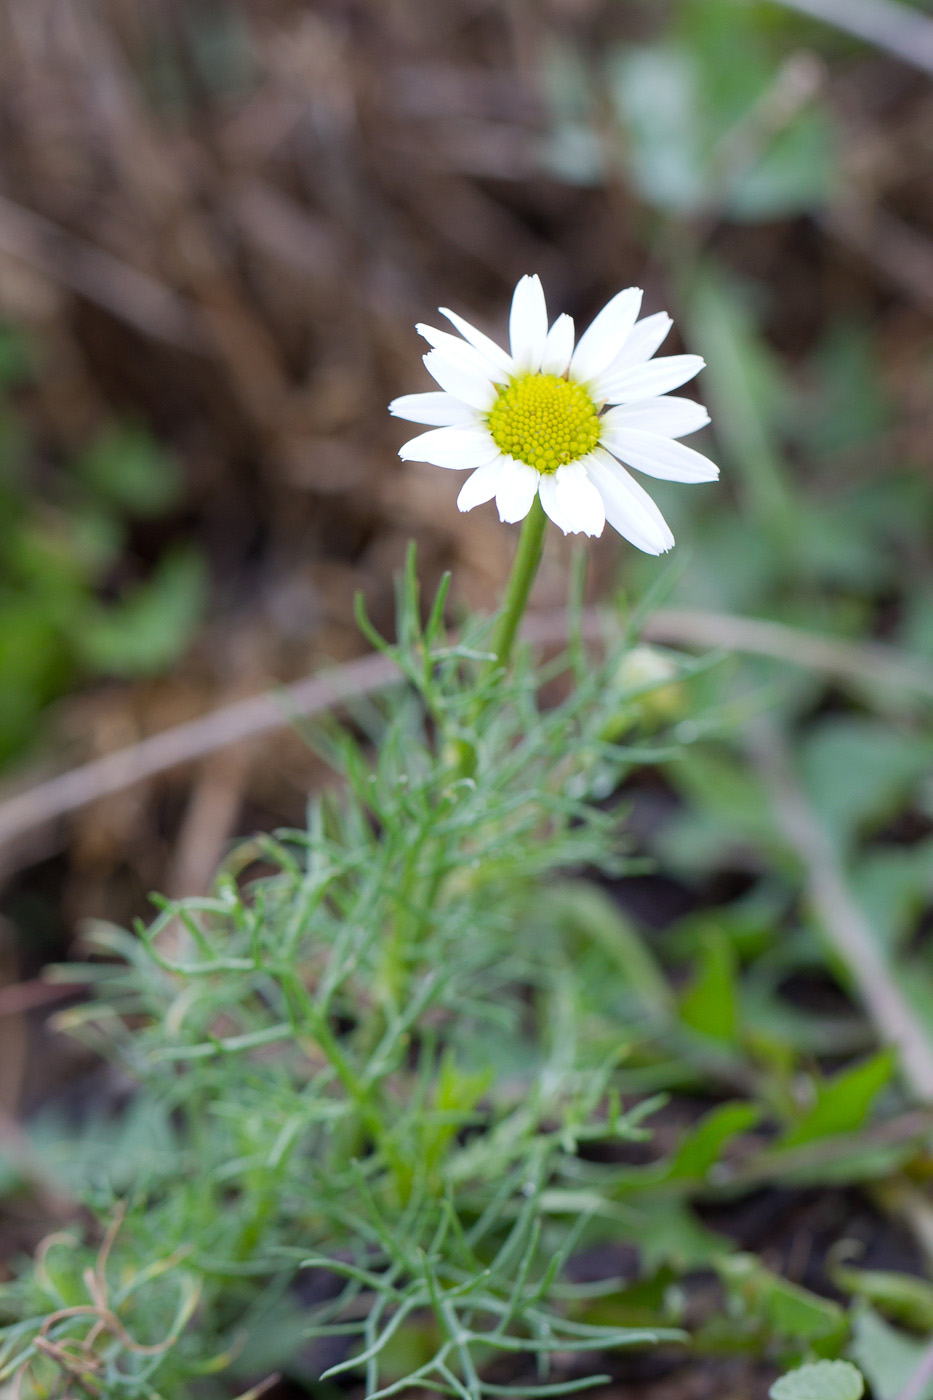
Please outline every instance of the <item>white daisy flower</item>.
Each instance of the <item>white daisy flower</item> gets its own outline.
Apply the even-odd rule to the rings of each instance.
[[[600,536],[607,521],[637,548],[656,556],[673,546],[673,536],[652,498],[623,466],[660,479],[701,483],[718,478],[718,468],[703,455],[677,441],[710,422],[706,409],[692,400],[669,395],[705,367],[699,355],[681,355],[652,359],[673,324],[664,312],[638,320],[643,293],[634,287],[620,292],[607,304],[575,346],[573,319],[561,314],[549,329],[543,286],[536,275],[522,277],[514,291],[510,319],[510,354],[450,309],[439,308],[461,336],[420,325],[416,328],[432,347],[423,360],[441,391],[401,396],[389,406],[394,415],[431,428],[403,445],[399,457],[455,470],[472,470],[458,497],[459,510],[466,511],[495,498],[501,521],[524,520],[538,494],[544,511],[564,532]]]

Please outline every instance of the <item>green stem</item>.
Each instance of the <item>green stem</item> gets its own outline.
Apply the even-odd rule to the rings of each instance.
[[[503,611],[498,623],[492,648],[501,667],[509,664],[517,632],[528,601],[541,558],[548,521],[537,493],[523,525],[516,554],[506,590]]]

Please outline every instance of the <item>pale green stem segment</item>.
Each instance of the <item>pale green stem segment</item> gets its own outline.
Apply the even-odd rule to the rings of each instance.
[[[548,521],[537,493],[523,524],[511,573],[506,590],[502,614],[498,622],[492,648],[500,665],[508,666],[515,640],[528,600],[541,559]]]

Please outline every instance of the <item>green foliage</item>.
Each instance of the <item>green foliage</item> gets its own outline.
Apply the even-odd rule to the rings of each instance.
[[[862,1127],[876,1098],[889,1082],[896,1066],[896,1058],[893,1052],[885,1051],[840,1073],[828,1081],[820,1081],[814,1084],[812,1105],[781,1139],[780,1145],[785,1148],[794,1147],[836,1134],[853,1132]]]
[[[99,500],[132,517],[142,518],[161,515],[176,503],[182,485],[177,464],[147,434],[134,427],[111,428],[103,430],[75,462],[75,474]]]
[[[886,1317],[903,1324],[921,1334],[928,1334],[933,1327],[933,1285],[924,1278],[889,1271],[858,1269],[839,1264],[833,1269],[832,1276],[836,1286],[857,1298],[865,1300]]]
[[[622,1220],[620,1168],[588,1159],[591,1147],[642,1141],[651,1098],[624,1109],[614,1081],[627,1047],[596,977],[573,975],[581,937],[612,957],[612,927],[585,887],[563,885],[553,908],[548,887],[555,872],[584,865],[614,872],[624,867],[618,818],[589,801],[588,789],[665,750],[613,744],[601,737],[626,697],[616,684],[624,637],[597,667],[574,653],[548,670],[575,682],[557,707],[539,707],[540,676],[525,659],[507,676],[487,665],[484,627],[472,622],[452,646],[441,623],[446,582],[422,631],[413,556],[400,594],[395,659],[405,679],[365,713],[366,739],[332,723],[315,740],[345,783],[340,793],[313,800],[307,830],[279,832],[231,858],[210,897],[169,904],[136,939],[114,928],[98,928],[91,946],[109,959],[73,970],[98,982],[98,998],[60,1018],[120,1059],[142,1086],[131,1125],[93,1130],[98,1143],[71,1153],[64,1173],[80,1198],[106,1219],[122,1197],[109,1263],[76,1241],[54,1252],[57,1274],[41,1269],[6,1295],[23,1319],[7,1331],[4,1376],[24,1369],[36,1394],[56,1361],[38,1334],[71,1351],[78,1373],[104,1395],[181,1394],[282,1302],[286,1317],[278,1366],[298,1365],[299,1349],[329,1337],[332,1375],[363,1372],[370,1397],[420,1385],[468,1396],[504,1393],[484,1375],[493,1357],[539,1359],[538,1380],[517,1380],[515,1394],[562,1393],[596,1378],[547,1380],[548,1358],[678,1338],[676,1331],[594,1322],[564,1266],[595,1224]],[[659,1179],[700,1175],[754,1113],[742,1105],[687,1142]],[[314,1297],[297,1325],[295,1299],[306,1271]],[[463,776],[463,739],[470,735],[473,754]]]
[[[864,1392],[864,1379],[858,1369],[849,1362],[824,1360],[803,1365],[779,1378],[769,1389],[770,1400],[860,1400]]]
[[[834,1300],[781,1275],[780,1245],[764,1257],[707,1222],[749,1193],[866,1187],[876,1210],[885,1184],[929,1176],[929,1122],[909,1106],[896,1054],[880,1046],[846,955],[830,942],[802,851],[789,840],[756,742],[763,713],[782,738],[798,788],[890,981],[933,1027],[928,914],[933,895],[930,691],[885,683],[866,647],[860,669],[811,666],[814,647],[881,639],[908,665],[933,649],[932,496],[893,426],[905,372],[864,312],[826,319],[779,305],[769,281],[725,271],[733,224],[820,215],[840,176],[830,104],[800,49],[845,42],[757,0],[679,0],[644,7],[646,41],[584,54],[568,26],[549,46],[541,79],[551,124],[538,156],[558,179],[600,185],[624,170],[636,198],[631,225],[682,305],[684,341],[709,361],[699,389],[710,408],[724,486],[657,493],[690,557],[666,585],[669,604],[788,625],[801,653],[787,661],[738,653],[719,666],[689,664],[607,624],[608,654],[584,661],[582,645],[540,670],[524,657],[510,678],[490,674],[485,627],[470,619],[455,646],[442,629],[443,589],[424,628],[411,568],[397,614],[402,685],[313,736],[343,785],[312,802],[306,831],[276,833],[231,856],[208,898],[169,905],[138,937],[101,927],[80,975],[100,983],[97,1001],[63,1018],[132,1074],[139,1089],[125,1115],[73,1126],[42,1117],[31,1133],[42,1164],[84,1203],[102,1227],[92,1241],[56,1240],[5,1294],[4,1380],[20,1372],[27,1394],[61,1393],[67,1368],[92,1395],[224,1395],[277,1368],[312,1387],[323,1370],[373,1396],[420,1388],[464,1396],[563,1393],[594,1380],[599,1353],[668,1336],[688,1319],[698,1351],[799,1366],[772,1386],[772,1400],[860,1400],[863,1368],[877,1400],[897,1400],[924,1356],[933,1295],[925,1278],[843,1265],[844,1245],[827,1250]],[[0,750],[32,732],[35,712],[78,674],[138,674],[170,663],[195,623],[203,582],[196,558],[169,550],[141,583],[122,570],[128,520],[158,517],[176,498],[178,471],[137,431],[106,432],[68,469],[49,509],[34,506],[22,425],[8,405],[0,421],[5,518],[0,586]],[[584,876],[642,870],[653,859],[692,910],[660,930]],[[192,30],[193,61],[209,88],[245,80],[243,35],[211,14]],[[604,805],[638,768],[653,770],[631,786],[642,865],[622,858],[623,814]],[[0,373],[10,385],[33,373],[23,346],[0,335]],[[641,598],[658,565],[625,555],[625,594]],[[605,1275],[580,1283],[574,1266],[591,1245],[610,1251]],[[152,87],[176,105],[153,54]],[[4,1170],[3,1189],[24,1188],[15,1163]]]
[[[178,464],[137,427],[111,425],[101,430],[72,464],[53,469],[39,462],[9,391],[34,374],[27,345],[6,329],[0,339],[0,763],[19,753],[33,740],[44,706],[76,683],[93,676],[146,674],[170,666],[189,642],[204,610],[205,582],[201,559],[190,550],[168,550],[157,562],[148,580],[128,582],[128,531],[131,521],[161,516],[177,502],[181,486]]]
[[[813,78],[805,64],[789,65],[776,44],[767,7],[728,0],[681,0],[669,31],[654,44],[613,47],[606,56],[601,75],[617,125],[609,154],[592,97],[592,76],[569,45],[552,46],[545,72],[553,128],[541,151],[545,165],[562,179],[593,184],[605,178],[615,159],[624,161],[636,190],[645,203],[671,217],[713,214],[743,222],[775,219],[822,208],[831,193],[837,158],[831,120],[812,90]]]
[[[683,1022],[693,1030],[717,1040],[731,1042],[735,1040],[739,1025],[739,1008],[736,994],[737,988],[733,952],[729,941],[715,930],[710,930],[704,938],[695,977],[681,1000],[680,1015]]]
[[[733,1307],[752,1329],[766,1331],[785,1341],[793,1349],[808,1348],[816,1352],[835,1351],[847,1335],[848,1325],[844,1311],[838,1304],[823,1298],[771,1272],[756,1257],[746,1254],[736,1254],[720,1262],[720,1272]]]
[[[129,676],[164,670],[177,658],[181,646],[191,638],[202,614],[206,589],[205,572],[202,557],[192,549],[184,548],[165,552],[148,581],[130,590],[116,603],[88,610],[86,626],[79,643],[80,656],[86,666],[97,673]]]
[[[867,1303],[856,1309],[854,1322],[851,1355],[864,1373],[877,1400],[894,1400],[905,1391],[928,1352],[928,1341],[919,1341],[891,1326]],[[928,1378],[919,1393],[920,1400],[929,1400],[933,1393],[933,1378]]]

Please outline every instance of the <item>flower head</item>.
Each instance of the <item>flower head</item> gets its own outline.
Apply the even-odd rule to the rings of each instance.
[[[423,358],[440,391],[401,396],[389,406],[392,414],[431,428],[403,445],[400,457],[455,470],[472,470],[457,499],[462,512],[495,498],[501,520],[511,522],[525,518],[537,494],[546,513],[566,533],[601,534],[606,522],[643,551],[658,555],[673,546],[674,538],[655,503],[622,464],[650,476],[682,482],[712,481],[719,469],[703,455],[677,441],[710,422],[705,408],[691,400],[669,395],[705,367],[695,354],[653,358],[673,324],[664,312],[638,320],[643,292],[633,287],[620,292],[602,310],[575,346],[573,319],[563,314],[549,327],[544,292],[537,276],[524,276],[516,286],[510,313],[510,354],[454,312],[440,309],[461,336],[420,324],[417,329],[433,348]]]

